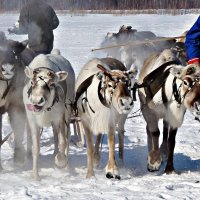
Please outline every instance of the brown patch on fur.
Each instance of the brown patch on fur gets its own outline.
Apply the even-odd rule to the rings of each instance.
[[[107,57],[109,58],[104,58],[100,59],[101,61],[107,65],[108,65],[111,70],[119,70],[124,71],[128,69],[123,65],[123,63],[116,59],[112,58]]]
[[[139,79],[140,81],[144,79],[143,78],[147,75],[147,71],[149,71],[149,65],[153,65],[151,64],[155,62],[155,61],[159,56],[159,54],[155,53],[151,55],[144,61],[143,68],[142,67],[141,71],[139,75]]]

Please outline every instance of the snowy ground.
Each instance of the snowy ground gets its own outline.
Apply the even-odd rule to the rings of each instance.
[[[159,172],[155,173],[149,173],[146,169],[146,162],[147,152],[145,126],[144,120],[141,116],[133,118],[127,120],[126,126],[125,151],[125,166],[120,166],[121,181],[106,179],[104,169],[108,156],[108,147],[105,138],[103,145],[101,155],[101,163],[99,168],[95,170],[96,178],[89,180],[85,179],[86,171],[86,148],[78,148],[73,145],[70,146],[69,159],[69,168],[61,170],[54,167],[52,155],[53,151],[52,134],[51,129],[45,129],[41,139],[40,174],[43,179],[39,182],[35,181],[30,177],[31,171],[31,166],[27,166],[23,171],[15,168],[13,162],[13,150],[6,141],[2,148],[2,160],[4,169],[0,174],[0,199],[15,199],[19,200],[34,199],[41,199],[100,200],[104,199],[109,200],[154,199],[200,199],[200,125],[189,112],[186,115],[183,126],[178,130],[174,161],[175,167],[180,173],[180,175],[167,175],[163,174],[164,168],[164,164]],[[192,25],[196,19],[197,15],[174,16],[160,15],[135,15],[123,16],[101,15],[71,16],[69,15],[59,15],[60,23],[59,28],[55,30],[55,47],[60,49],[62,53],[72,64],[77,75],[80,69],[87,60],[95,56],[99,57],[106,56],[101,52],[92,53],[90,49],[98,47],[103,38],[108,31],[113,32],[117,32],[119,27],[124,24],[129,25],[139,30],[150,30],[161,36],[178,36]],[[16,21],[18,16],[15,14],[0,14],[0,30],[5,31]],[[4,136],[11,130],[5,116],[4,117],[3,126]],[[10,38],[21,41],[27,37],[25,36],[6,35]],[[135,111],[140,107],[137,101],[134,110]],[[118,153],[116,144],[116,154]]]

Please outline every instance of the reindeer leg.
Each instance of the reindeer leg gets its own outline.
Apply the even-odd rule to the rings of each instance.
[[[162,160],[161,154],[159,148],[159,137],[160,133],[158,127],[156,128],[158,129],[153,129],[156,131],[150,131],[149,124],[148,125],[147,124],[148,128],[148,129],[152,136],[152,149],[149,153],[148,158],[148,162],[147,169],[151,172],[159,170]],[[151,126],[153,125],[152,123]]]
[[[167,123],[164,119],[163,124],[163,139],[162,143],[160,147],[161,155],[162,155],[162,159],[165,160],[167,159],[168,152],[167,148],[168,149],[167,145],[168,139],[169,130],[169,126],[168,121]]]
[[[26,116],[21,107],[17,108],[10,107],[8,113],[9,116],[12,129],[15,135],[15,140],[14,159],[15,163],[20,164],[18,165],[23,165],[25,160],[25,151],[23,143],[25,128]]]
[[[125,133],[124,129],[124,125],[127,117],[127,115],[123,116],[120,116],[120,119],[118,123],[118,130],[119,146],[119,158],[123,164],[124,162],[124,131]]]
[[[40,177],[38,171],[38,161],[40,150],[40,128],[32,121],[34,120],[28,120],[32,123],[29,123],[31,132],[32,142],[32,149],[33,165],[33,178],[36,180],[40,180]]]
[[[80,140],[79,145],[81,147],[83,147],[85,142],[84,135],[84,131],[83,126],[81,121],[77,120],[76,121],[77,129]]]
[[[90,177],[94,176],[93,164],[94,160],[93,162],[94,156],[93,158],[94,154],[94,147],[93,134],[89,127],[84,123],[84,121],[82,122],[86,136],[87,148],[87,168],[88,166],[86,178],[92,178]]]
[[[28,121],[26,123],[26,128],[25,126],[27,138],[27,155],[28,159],[29,159],[33,158],[31,157],[32,155],[32,143],[31,132],[30,127]]]
[[[151,133],[148,128],[148,126],[146,126],[147,137],[148,151],[149,153],[152,149],[152,137]]]
[[[174,129],[170,128],[169,136],[168,141],[168,155],[167,164],[165,169],[165,173],[170,174],[174,172],[175,172],[173,163],[174,151],[175,145],[175,141],[177,130],[178,129]]]
[[[111,178],[112,178],[120,179],[120,177],[117,166],[115,160],[115,130],[112,128],[111,128],[108,134],[108,138],[109,150],[109,158],[106,168],[106,177],[110,179]]]
[[[52,124],[53,133],[54,139],[54,153],[53,153],[55,157],[59,151],[58,146],[58,133],[56,127],[55,128],[54,124]]]
[[[95,145],[94,158],[94,166],[97,167],[99,166],[100,158],[99,147],[101,143],[102,138],[102,134],[100,132],[97,136]]]
[[[1,152],[2,138],[2,115],[0,115],[0,172],[3,168],[2,169],[1,159]]]
[[[54,124],[55,129],[53,129],[57,132],[54,134],[58,134],[58,140],[59,142],[58,147],[59,151],[57,155],[55,157],[55,163],[58,167],[63,168],[67,166],[67,159],[65,154],[66,146],[67,146],[66,139],[65,129],[66,127],[65,122],[65,118],[64,115],[60,123],[58,124]]]

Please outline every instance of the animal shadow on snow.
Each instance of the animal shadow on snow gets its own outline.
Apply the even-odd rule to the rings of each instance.
[[[124,164],[122,163],[121,162],[118,156],[118,135],[116,134],[115,156],[117,164],[119,167],[120,172],[122,179],[128,176],[142,176],[148,173],[146,166],[147,162],[147,146],[140,146],[140,144],[136,143],[130,141],[126,135],[124,138]],[[72,168],[87,168],[87,156],[86,147],[79,149],[70,147],[69,154],[69,165],[74,167]],[[102,175],[105,173],[104,169],[107,163],[109,154],[109,148],[107,142],[107,136],[105,133],[102,140],[102,144],[100,144],[100,161],[99,166],[95,169],[95,173]],[[95,142],[95,137],[94,140]],[[85,172],[86,174],[86,169]]]
[[[175,153],[174,158],[174,164],[175,168],[177,171],[178,172],[183,173],[189,171],[194,172],[196,171],[200,171],[200,159],[194,160],[190,159],[192,158],[188,156],[181,153]]]

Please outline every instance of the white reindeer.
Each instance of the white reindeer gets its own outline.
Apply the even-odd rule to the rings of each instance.
[[[98,165],[99,161],[99,155],[98,146],[94,148],[93,137],[93,133],[98,135],[104,133],[108,133],[109,155],[109,159],[106,168],[106,178],[115,178],[120,179],[120,177],[117,166],[115,160],[114,152],[115,146],[115,138],[116,124],[120,124],[120,121],[123,121],[123,127],[127,115],[131,110],[133,106],[133,100],[130,93],[131,84],[131,80],[136,75],[136,70],[132,70],[126,71],[126,69],[121,62],[115,59],[109,58],[100,59],[94,58],[85,65],[82,69],[78,76],[76,83],[76,97],[78,112],[82,121],[86,136],[87,146],[87,159],[88,165],[87,178],[94,176],[93,166],[94,164]]]
[[[56,165],[60,167],[65,167],[67,164],[67,159],[65,154],[66,148],[68,153],[69,138],[70,134],[69,123],[71,115],[71,104],[73,103],[74,99],[75,75],[71,65],[65,58],[60,55],[51,54],[45,55],[40,54],[36,57],[25,70],[25,73],[29,80],[23,91],[23,99],[25,106],[28,120],[32,137],[33,173],[34,179],[39,179],[38,168],[38,158],[40,150],[40,129],[45,126],[52,126],[55,140],[58,140],[58,147],[55,146],[55,154],[56,152],[55,161]],[[60,150],[57,153],[57,147]]]

